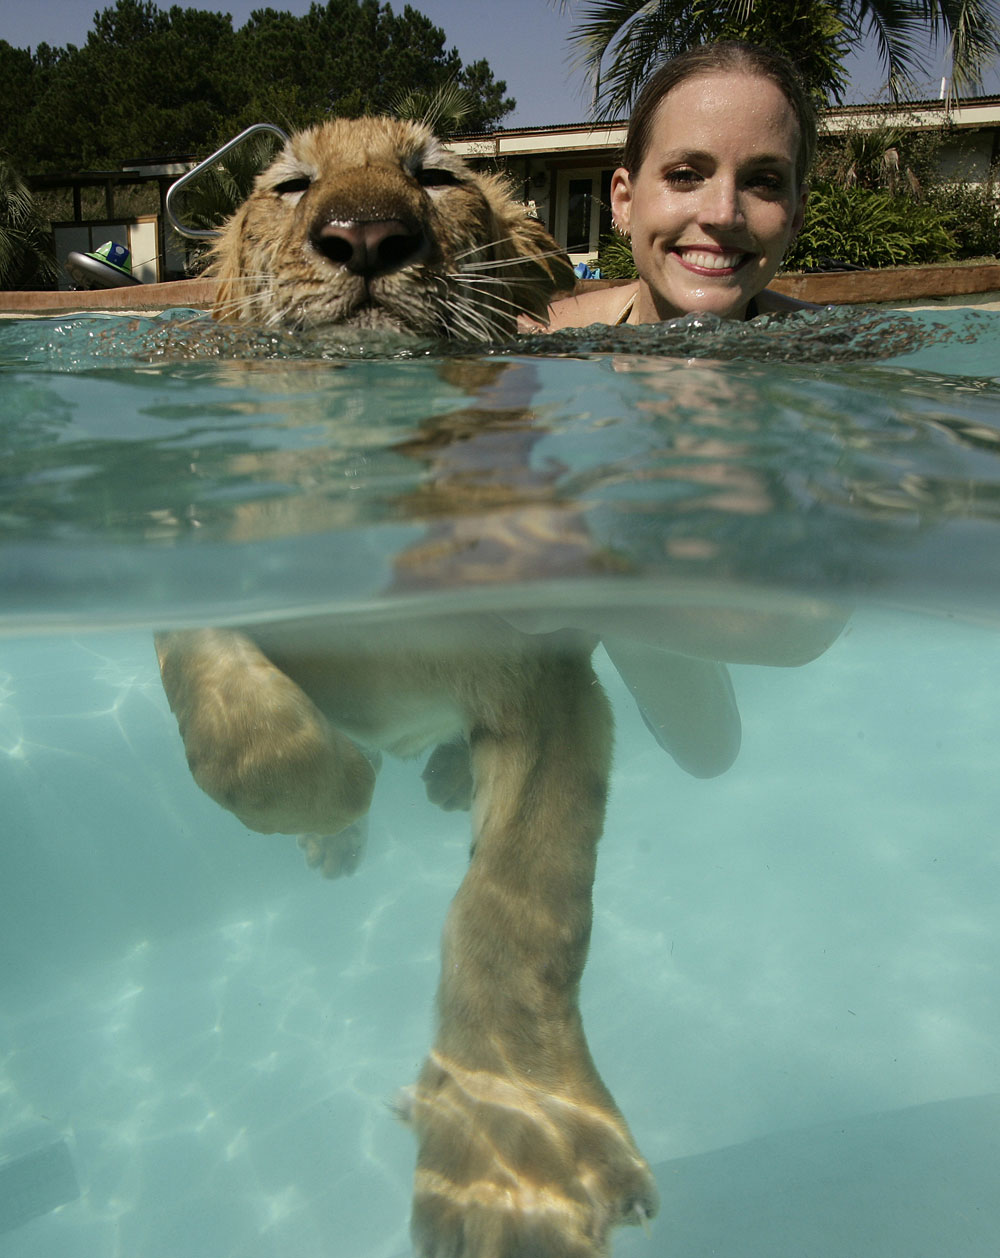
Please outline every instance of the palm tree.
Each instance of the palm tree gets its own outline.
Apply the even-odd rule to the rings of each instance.
[[[452,80],[436,88],[414,88],[399,91],[391,97],[387,103],[388,112],[397,118],[425,123],[440,137],[446,139],[461,129],[476,108],[477,102],[472,93]]]
[[[906,129],[881,121],[872,128],[850,128],[842,137],[838,152],[829,158],[833,183],[845,188],[861,187],[870,190],[884,189],[893,194],[906,187],[916,195],[920,187],[916,177],[901,161],[901,147],[906,137]]]
[[[38,210],[30,190],[10,164],[0,157],[0,289],[20,288],[27,285],[55,281],[58,271],[49,225]]]
[[[927,71],[919,49],[928,43],[947,41],[954,88],[961,93],[977,87],[986,68],[1000,53],[1000,0],[785,0],[784,4],[769,0],[586,0],[570,39],[578,54],[576,59],[593,80],[595,113],[608,118],[627,112],[644,80],[658,62],[703,41],[738,37],[786,52],[797,65],[818,98],[841,102],[846,84],[842,63],[846,55],[871,40],[884,66],[886,88],[897,99],[914,77]]]

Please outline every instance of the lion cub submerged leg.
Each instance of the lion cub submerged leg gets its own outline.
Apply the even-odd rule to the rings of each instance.
[[[303,691],[269,660],[247,636],[231,630],[198,629],[157,634],[156,646],[165,692],[177,720],[191,771],[199,787],[250,828],[261,833],[299,834],[309,865],[321,867],[326,876],[352,872],[364,843],[364,817],[370,805],[375,779],[375,768],[358,746],[328,722]]]
[[[484,705],[484,678],[468,707],[479,710],[468,731],[472,759],[474,847],[471,863],[450,910],[444,935],[436,1043],[413,1094],[409,1111],[419,1142],[412,1231],[417,1254],[422,1258],[594,1258],[607,1253],[608,1234],[615,1224],[641,1222],[656,1212],[657,1194],[649,1170],[591,1059],[578,1010],[578,989],[586,958],[592,921],[591,894],[608,782],[612,733],[610,708],[583,651],[550,647],[498,672],[497,690]]]

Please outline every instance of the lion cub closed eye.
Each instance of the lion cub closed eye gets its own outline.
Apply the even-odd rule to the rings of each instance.
[[[511,195],[503,179],[474,171],[442,145],[425,125],[385,118],[331,120],[293,136],[269,168],[258,177],[252,194],[226,225],[208,273],[221,280],[215,313],[221,319],[301,327],[331,325],[403,331],[484,342],[514,333],[520,313],[543,319],[554,291],[572,288],[573,272],[553,240]]]

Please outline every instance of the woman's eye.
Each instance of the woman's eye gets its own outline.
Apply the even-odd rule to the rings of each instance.
[[[452,171],[445,168],[418,168],[413,175],[421,186],[428,187],[453,186],[460,184],[458,176]]]
[[[679,168],[674,170],[668,171],[665,177],[667,182],[679,186],[690,186],[700,181],[700,176],[697,171],[691,168]]]
[[[781,175],[770,173],[762,173],[751,177],[748,181],[749,186],[768,193],[776,194],[782,192],[785,186],[785,181]]]
[[[280,195],[292,194],[306,191],[312,182],[308,176],[291,177],[274,186],[273,190]]]

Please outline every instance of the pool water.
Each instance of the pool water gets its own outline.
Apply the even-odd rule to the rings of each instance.
[[[469,817],[428,802],[417,763],[386,757],[378,778],[366,855],[355,875],[330,882],[307,868],[293,839],[255,835],[196,788],[159,679],[151,632],[174,625],[270,625],[290,619],[419,626],[443,611],[456,626],[494,615],[535,633],[570,625],[607,637],[594,662],[616,712],[615,758],[581,1003],[592,1055],[657,1177],[662,1207],[651,1229],[616,1232],[614,1254],[750,1258],[996,1254],[1000,1165],[1000,703],[1000,315],[960,310],[913,314],[831,311],[733,329],[710,320],[539,338],[472,354],[402,342],[377,347],[221,333],[188,312],[145,321],[85,318],[1,324],[0,625],[0,1255],[33,1258],[404,1258],[415,1149],[389,1104],[416,1077],[432,1039],[441,924],[468,862]],[[682,651],[727,660],[742,730],[735,762],[715,777],[692,776],[657,742],[612,660],[617,642],[666,608],[690,632]],[[732,620],[766,628],[716,650]],[[810,630],[817,617],[835,626],[821,648]],[[815,659],[786,668],[805,635]],[[726,736],[692,709],[687,728]]]

